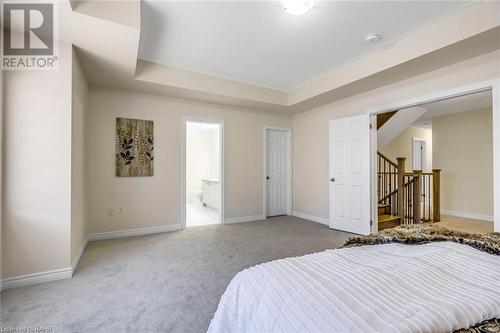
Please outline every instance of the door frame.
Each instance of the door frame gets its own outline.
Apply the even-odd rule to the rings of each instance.
[[[423,169],[422,167],[422,171],[428,171],[430,170],[426,170],[427,166],[427,155],[426,157],[427,151],[427,140],[420,138],[416,137],[412,137],[412,168],[414,171],[415,161],[415,149],[414,143],[417,142],[424,142],[425,149],[425,153],[422,157],[422,161],[421,162],[424,167]]]
[[[187,136],[186,125],[189,122],[203,123],[216,124],[220,125],[219,140],[219,169],[220,175],[219,179],[220,183],[220,200],[221,204],[220,211],[220,225],[225,223],[224,213],[225,183],[225,140],[224,121],[219,119],[205,118],[182,116],[181,119],[181,223],[182,229],[186,229],[186,206],[187,202],[186,193],[186,134]]]
[[[377,176],[377,167],[376,160],[377,148],[376,121],[376,115],[382,113],[394,111],[401,109],[439,101],[490,90],[492,91],[492,107],[493,119],[492,123],[493,129],[500,129],[500,77],[495,79],[486,81],[479,82],[435,93],[393,103],[381,106],[370,108],[365,112],[371,116],[371,167],[371,184],[372,228],[372,233],[378,233],[377,194],[376,182]],[[500,130],[493,130],[493,166],[494,172],[493,176],[494,180],[494,232],[500,232]]]
[[[263,128],[263,171],[262,175],[263,193],[263,218],[267,220],[267,208],[268,204],[267,199],[267,156],[268,130],[272,130],[283,131],[287,133],[287,215],[293,215],[292,202],[292,197],[293,193],[292,186],[292,147],[293,133],[292,128],[287,128],[275,127],[264,125]]]

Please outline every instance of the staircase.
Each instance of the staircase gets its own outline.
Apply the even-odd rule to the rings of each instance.
[[[396,163],[378,151],[378,173],[378,179],[377,183],[378,195],[378,229],[381,230],[402,225],[416,224],[421,222],[440,221],[440,169],[433,169],[432,172],[422,172],[422,170],[415,170],[406,173],[405,166],[406,157],[398,157]]]
[[[393,228],[399,225],[400,223],[401,218],[398,216],[392,215],[390,209],[390,205],[386,204],[379,204],[378,207],[378,229],[381,230],[391,228]]]

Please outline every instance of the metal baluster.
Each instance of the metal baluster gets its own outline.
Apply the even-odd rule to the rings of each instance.
[[[393,165],[389,164],[389,193],[393,192],[392,191],[392,173],[391,175],[392,166]],[[389,196],[388,201],[390,209],[390,213],[392,214],[392,200],[391,202],[392,196]]]

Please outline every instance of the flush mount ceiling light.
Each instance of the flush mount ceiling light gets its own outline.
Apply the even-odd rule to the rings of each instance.
[[[381,39],[380,35],[376,33],[374,33],[367,35],[365,38],[365,40],[368,44],[372,45],[376,43]]]
[[[307,0],[303,1],[297,0],[290,0],[292,1],[287,1],[283,3],[283,8],[285,12],[293,15],[301,15],[307,12],[313,8],[314,6],[314,1],[312,0]]]

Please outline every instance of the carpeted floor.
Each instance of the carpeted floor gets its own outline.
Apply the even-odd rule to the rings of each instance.
[[[1,296],[1,327],[12,327],[49,326],[56,332],[205,332],[218,304],[219,299],[232,277],[242,269],[264,262],[281,258],[307,254],[341,246],[351,234],[330,230],[326,226],[292,217],[279,217],[260,222],[194,227],[182,231],[146,236],[90,242],[83,255],[74,278],[4,291]]]

